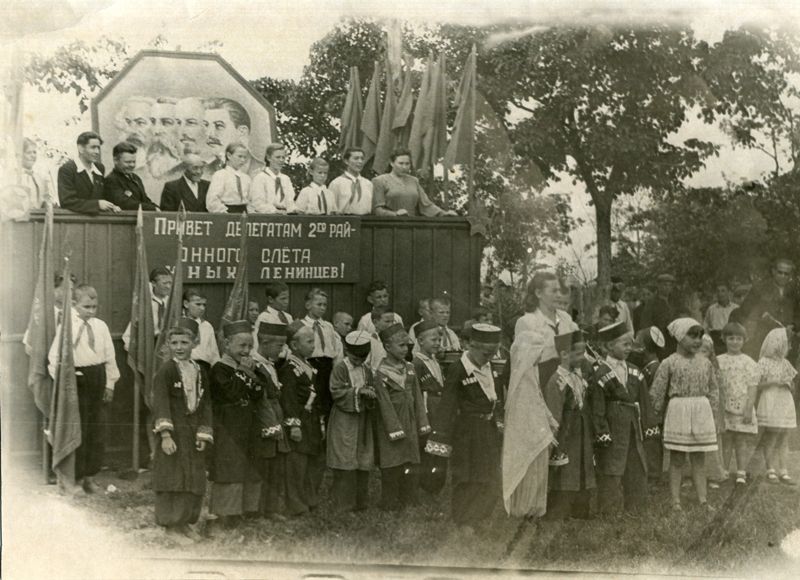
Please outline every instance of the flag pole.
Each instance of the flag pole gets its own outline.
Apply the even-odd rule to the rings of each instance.
[[[470,89],[471,93],[470,98],[472,105],[470,108],[470,120],[469,125],[470,129],[469,152],[469,163],[470,167],[468,179],[468,194],[469,212],[473,209],[475,190],[474,182],[475,160],[475,126],[476,90],[477,80],[476,65],[477,56],[476,53],[476,44],[472,45],[472,57],[473,77],[474,81]]]
[[[134,376],[134,391],[133,395],[134,399],[133,412],[133,429],[132,462],[132,469],[134,473],[138,473],[140,448],[139,436],[140,432],[139,417],[141,410],[140,406],[141,388],[139,373],[135,371]]]

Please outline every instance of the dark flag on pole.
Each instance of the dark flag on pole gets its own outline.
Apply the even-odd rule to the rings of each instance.
[[[374,156],[373,169],[378,174],[384,173],[389,163],[390,157],[395,145],[395,135],[393,131],[393,127],[395,116],[395,98],[394,83],[392,79],[392,72],[390,64],[387,57],[386,66],[386,87],[383,112],[382,117],[379,136]]]
[[[37,278],[28,325],[23,341],[29,358],[28,385],[32,392],[35,404],[45,418],[49,417],[52,389],[52,380],[48,371],[48,353],[55,337],[56,326],[54,294],[54,286],[55,270],[52,247],[53,225],[53,206],[48,203],[38,258],[37,271]]]
[[[170,296],[156,343],[153,370],[154,374],[164,361],[169,359],[169,352],[167,344],[167,330],[175,326],[182,316],[183,306],[183,267],[182,263],[183,251],[183,239],[186,217],[186,212],[183,203],[176,215],[177,225],[176,229],[178,237],[177,244],[177,255],[172,273],[173,281]],[[149,408],[152,409],[152,379],[149,390],[145,390],[145,401]]]
[[[456,96],[456,100],[458,108],[454,126],[445,156],[444,164],[446,169],[450,169],[457,164],[468,165],[472,163],[472,150],[474,139],[476,108],[476,61],[475,46],[472,50],[466,62]]]
[[[341,117],[341,129],[339,143],[339,149],[342,154],[349,148],[356,148],[361,146],[361,123],[363,111],[359,73],[357,67],[354,66],[350,68],[350,79],[347,95]]]
[[[446,144],[447,124],[446,66],[444,54],[441,54],[437,62],[430,55],[428,64],[419,94],[413,120],[409,142],[409,147],[412,153],[412,161],[415,169],[424,174],[430,172],[435,164],[443,157]]]
[[[82,438],[74,361],[71,307],[72,301],[72,283],[70,277],[69,258],[65,258],[63,274],[64,300],[65,308],[61,326],[55,337],[58,343],[50,410],[50,415],[47,436],[53,450],[52,466],[55,471],[69,482],[75,482],[75,471],[74,452],[81,444]]]
[[[363,114],[361,125],[361,131],[363,135],[362,144],[362,148],[364,151],[365,162],[374,156],[379,137],[381,124],[380,89],[379,85],[380,71],[380,64],[376,62]]]
[[[408,147],[412,122],[413,99],[412,88],[412,75],[410,69],[403,76],[403,84],[400,96],[395,109],[395,115],[392,127],[396,137],[396,147],[404,149]]]
[[[218,332],[220,339],[220,345],[222,342],[222,335],[224,326],[231,322],[247,319],[248,297],[248,251],[247,214],[243,213],[240,218],[241,239],[237,271],[233,287],[227,301],[222,317]]]

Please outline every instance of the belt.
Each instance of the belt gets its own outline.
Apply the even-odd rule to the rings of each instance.
[[[225,204],[227,209],[227,213],[244,213],[247,208],[247,204]]]

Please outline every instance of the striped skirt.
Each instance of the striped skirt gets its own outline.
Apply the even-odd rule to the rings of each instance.
[[[701,452],[716,451],[718,447],[715,423],[711,406],[707,398],[702,396],[695,397],[677,397],[670,399],[665,416],[663,440],[665,449],[686,452]]]

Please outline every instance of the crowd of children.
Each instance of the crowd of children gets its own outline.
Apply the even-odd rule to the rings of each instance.
[[[673,320],[667,328],[678,348],[658,362],[666,337],[654,326],[633,334],[624,320],[584,332],[555,304],[557,278],[539,274],[529,288],[528,313],[518,320],[508,359],[500,362],[501,333],[485,310],[477,310],[460,335],[449,328],[450,302],[445,296],[419,302],[421,319],[408,329],[390,307],[388,285],[378,281],[369,285],[369,310],[353,329],[353,316],[339,311],[327,322],[327,294],[316,287],[306,295],[304,317],[295,320],[289,313],[289,286],[278,281],[265,286],[266,308],[252,307],[248,319],[224,324],[219,345],[205,314],[206,298],[193,288],[183,295],[184,316],[173,328],[162,328],[171,357],[155,373],[149,428],[157,435],[152,458],[156,522],[181,540],[197,540],[196,522],[210,481],[209,533],[234,528],[246,517],[283,519],[314,512],[320,504],[325,471],[332,470],[331,501],[335,510],[360,511],[369,508],[369,473],[380,468],[380,508],[393,512],[418,503],[420,490],[436,495],[451,481],[453,521],[476,528],[487,520],[502,496],[509,515],[584,518],[646,508],[649,486],[667,470],[672,509],[682,511],[681,486],[688,469],[701,507],[710,511],[707,480],[720,481],[735,458],[735,485],[746,485],[755,450],[763,452],[769,483],[795,485],[787,469],[788,435],[796,426],[793,366],[788,362],[789,334],[780,327],[766,335],[758,363],[742,352],[748,337],[743,326],[731,321],[719,331],[727,352],[718,356],[702,325],[690,317]],[[107,326],[95,317],[98,296],[92,287],[83,284],[74,288],[72,330],[83,438],[76,457],[76,476],[87,494],[95,491],[102,444],[97,426],[97,406],[111,399],[119,375]],[[51,351],[51,368],[56,365],[58,336]]]

